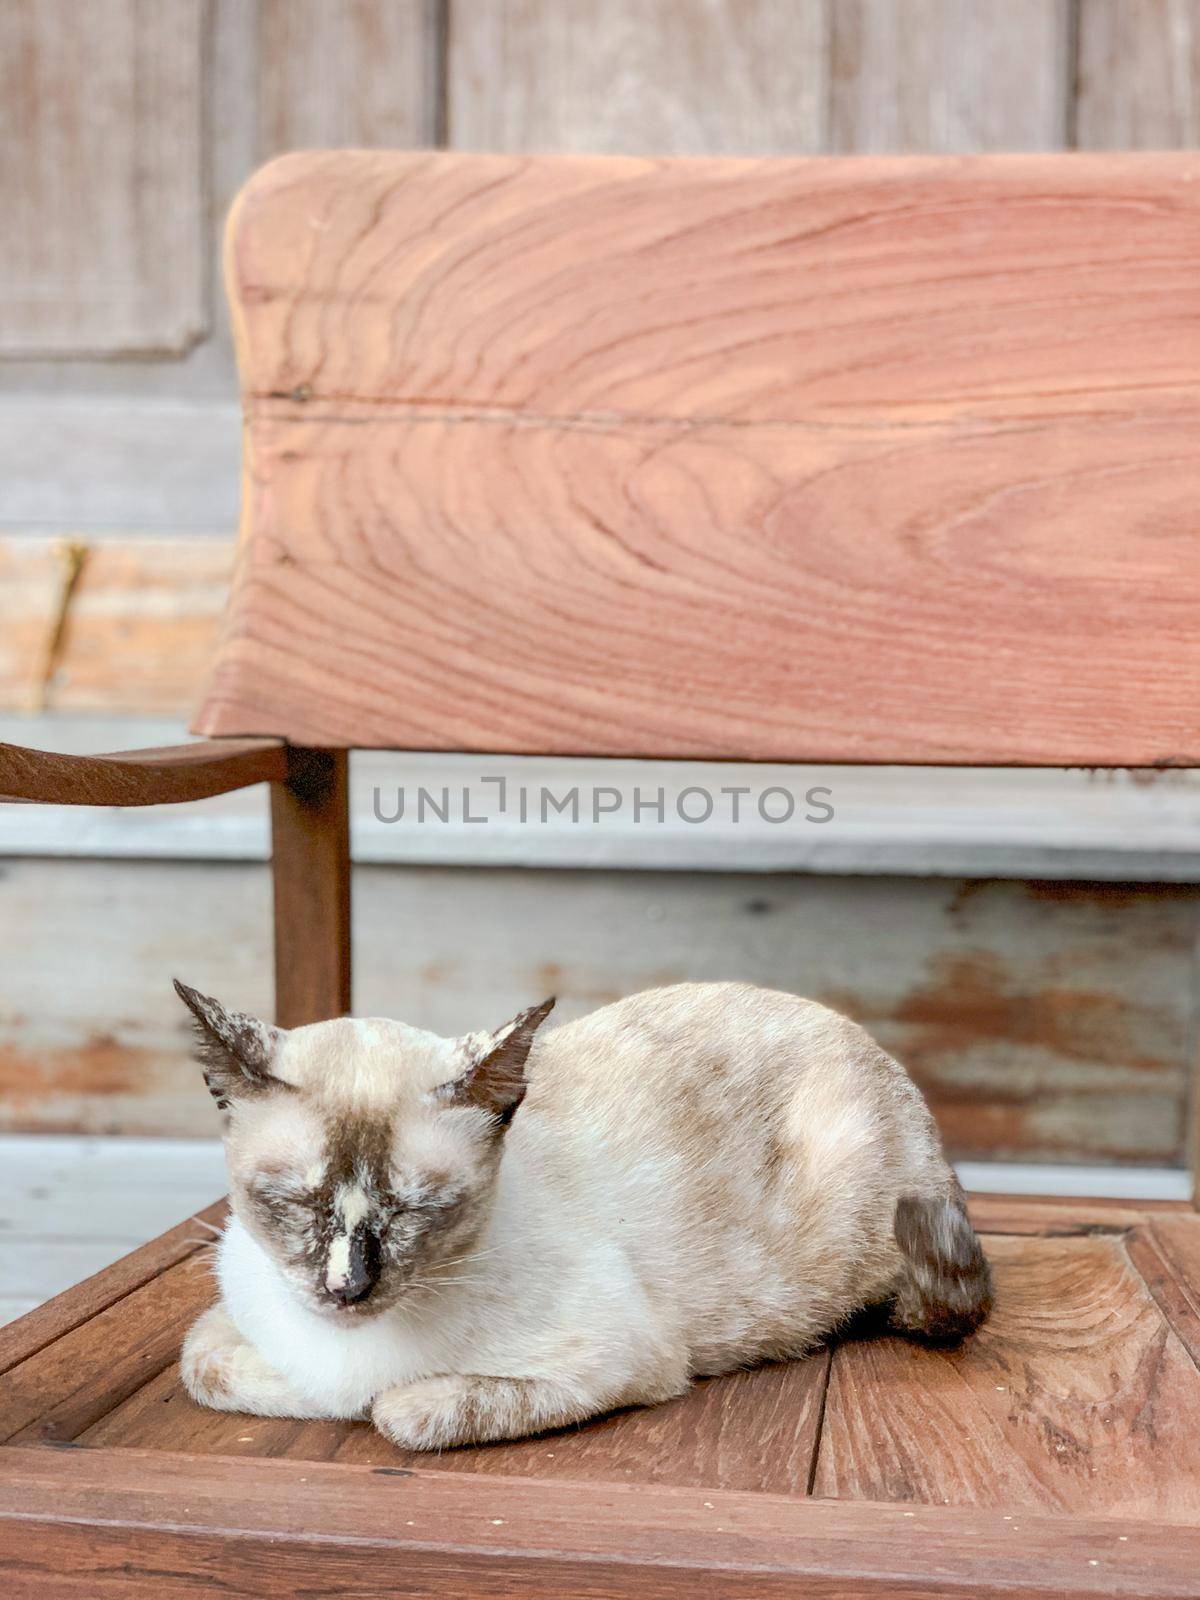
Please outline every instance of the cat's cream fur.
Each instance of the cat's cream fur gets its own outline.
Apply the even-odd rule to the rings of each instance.
[[[185,1383],[197,1401],[220,1408],[298,1417],[370,1417],[401,1446],[432,1448],[520,1435],[680,1394],[693,1376],[802,1353],[863,1306],[888,1304],[897,1325],[938,1336],[968,1332],[989,1309],[988,1274],[926,1107],[908,1076],[863,1030],[821,1004],[733,982],[684,985],[639,994],[534,1038],[546,1006],[495,1034],[449,1040],[391,1021],[336,1020],[283,1034],[180,988],[199,1021],[212,1090],[227,1112],[225,1135],[234,1215],[218,1247],[221,1302],[191,1329],[182,1354]]]

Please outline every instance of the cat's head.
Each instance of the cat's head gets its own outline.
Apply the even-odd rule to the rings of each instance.
[[[438,1280],[471,1276],[470,1255],[489,1205],[506,1131],[526,1092],[526,1065],[537,1028],[555,1004],[552,999],[525,1011],[497,1031],[449,1039],[393,1021],[340,1019],[285,1031],[225,1007],[177,981],[174,986],[195,1020],[197,1051],[210,1092],[222,1110],[232,1205],[240,1220],[277,1263],[300,1300],[332,1317],[361,1317],[388,1308],[408,1294],[436,1292]]]

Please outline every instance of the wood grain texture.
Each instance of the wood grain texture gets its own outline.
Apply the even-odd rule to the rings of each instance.
[[[0,801],[20,801],[67,805],[133,806],[189,802],[258,783],[284,779],[289,764],[285,745],[272,739],[202,741],[174,747],[88,756],[64,755],[0,743]]]
[[[1143,1227],[1132,1233],[1127,1242],[1129,1257],[1196,1365],[1200,1369],[1200,1230],[1193,1216],[1154,1214]]]
[[[831,7],[831,108],[827,149],[843,152],[1058,150],[1066,144],[1070,75],[1068,0],[935,0],[837,0]]]
[[[271,796],[274,920],[275,1021],[283,1027],[296,1027],[345,1015],[352,1009],[351,872],[349,845],[348,762],[344,752],[288,748],[286,779],[272,785]]]
[[[843,1345],[835,1351],[814,1488],[817,1495],[990,1507],[1013,1514],[1015,1539],[1025,1513],[1053,1509],[1063,1513],[1192,1520],[1200,1514],[1200,1451],[1195,1422],[1200,1403],[1200,1375],[1187,1349],[1127,1257],[1119,1234],[1070,1238],[987,1238],[987,1251],[996,1275],[996,1308],[989,1322],[962,1350],[938,1355],[889,1338]]]
[[[570,1481],[655,1483],[794,1495],[806,1495],[816,1444],[830,1358],[824,1350],[807,1360],[698,1382],[681,1398],[653,1408],[621,1412],[586,1425],[509,1443],[443,1452],[437,1459],[438,1470],[479,1475]],[[394,1447],[368,1424],[309,1423],[207,1412],[190,1401],[173,1366],[102,1418],[80,1437],[88,1445],[185,1450],[191,1454],[280,1457],[392,1468],[429,1465],[428,1456]]]
[[[46,689],[46,704],[54,709],[87,711],[102,706],[111,711],[174,712],[181,705],[192,707],[215,646],[221,611],[232,573],[231,549],[226,539],[176,537],[97,539],[84,544],[85,557],[71,601],[56,669]]]
[[[0,709],[73,713],[163,713],[187,717],[195,707],[198,688],[212,657],[234,565],[232,539],[140,536],[64,541],[24,536],[0,537]]]
[[[218,1585],[228,1600],[276,1600],[319,1589],[381,1600],[385,1596],[641,1596],[651,1600],[683,1600],[684,1596],[849,1600],[864,1596],[1075,1600],[1136,1594],[1140,1600],[1192,1600],[1200,1541],[1195,1528],[1033,1514],[1023,1519],[1019,1537],[999,1513],[973,1510],[807,1501],[792,1497],[638,1484],[581,1484],[497,1478],[484,1485],[439,1471],[388,1473],[336,1464],[194,1458],[167,1451],[0,1449],[0,1571],[14,1600],[68,1592],[178,1600]]]
[[[1194,0],[1140,0],[1133,6],[1125,0],[1083,0],[1078,13],[1075,137],[1079,147],[1091,149],[1163,149],[1195,145],[1200,137],[1200,8]]]
[[[375,146],[412,148],[433,143],[438,119],[437,7],[433,0],[262,0],[256,8],[260,73],[257,84],[260,157],[309,146]]]
[[[820,150],[824,143],[830,7],[822,0],[779,5],[773,0],[658,0],[651,6],[634,0],[474,0],[449,7],[445,129],[450,147],[471,150],[613,153],[766,155]]]
[[[976,1231],[984,1235],[1031,1235],[1047,1238],[1102,1235],[1124,1235],[1149,1226],[1151,1219],[1183,1217],[1190,1227],[1193,1208],[1185,1201],[1140,1202],[1117,1198],[1089,1198],[1066,1196],[1025,1196],[971,1193],[968,1197],[970,1216]]]
[[[1200,234],[1191,156],[752,163],[336,154],[291,157],[266,168],[244,194],[230,226],[230,274],[250,419],[243,538],[226,631],[198,730],[280,733],[296,742],[537,752],[969,762],[1192,764],[1196,755],[1192,439],[1198,415],[1189,306]]]
[[[44,539],[0,539],[0,707],[27,713],[41,707],[45,686],[45,670],[60,608],[64,582],[62,555],[54,543]]]
[[[71,1440],[156,1376],[176,1358],[187,1326],[217,1297],[209,1253],[197,1245],[189,1253],[32,1354],[0,1375],[0,1437],[6,1440]]]
[[[81,7],[68,0],[13,0],[0,14],[6,137],[0,144],[0,185],[6,197],[7,246],[0,270],[0,355],[182,353],[205,333],[202,166],[203,82],[202,42],[209,8],[204,0],[93,0]]]

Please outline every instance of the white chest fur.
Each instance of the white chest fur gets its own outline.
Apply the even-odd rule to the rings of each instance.
[[[364,1414],[372,1397],[387,1387],[445,1370],[444,1336],[393,1312],[341,1326],[300,1304],[276,1265],[235,1217],[228,1224],[218,1248],[218,1275],[224,1304],[242,1336],[300,1392],[345,1418]]]

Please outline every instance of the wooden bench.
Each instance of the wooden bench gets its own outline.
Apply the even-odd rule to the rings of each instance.
[[[357,748],[939,764],[1200,765],[1200,155],[684,162],[341,152],[285,157],[251,181],[229,223],[228,268],[246,409],[244,511],[236,575],[194,747],[73,759],[0,747],[0,794],[15,800],[110,805],[180,801],[259,781],[272,784],[278,1020],[292,1026],[350,1009],[347,751]],[[1200,1221],[1188,1206],[988,1199],[973,1206],[997,1275],[995,1317],[962,1351],[936,1353],[885,1338],[847,1340],[802,1362],[699,1384],[683,1400],[531,1441],[415,1459],[367,1428],[202,1413],[181,1393],[175,1361],[184,1326],[213,1293],[199,1224],[189,1222],[0,1333],[0,1567],[5,1595],[294,1595],[1196,1595],[1200,1575]]]

